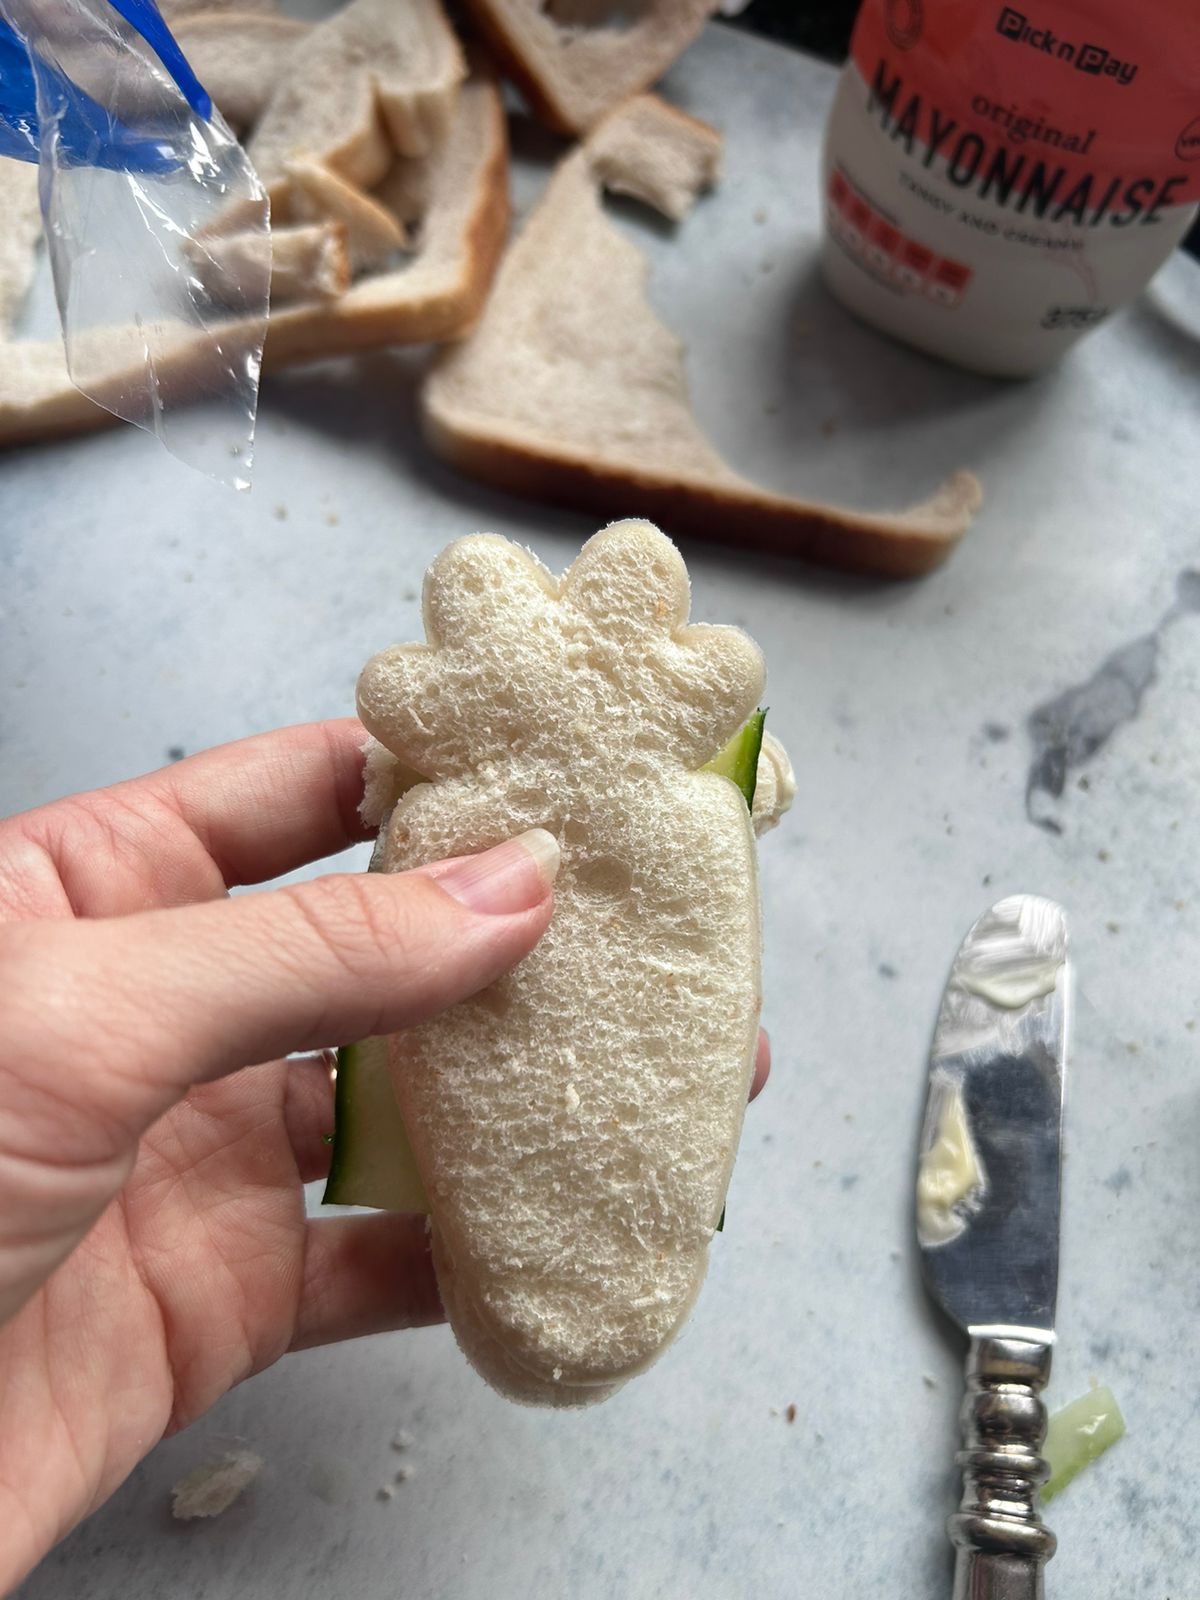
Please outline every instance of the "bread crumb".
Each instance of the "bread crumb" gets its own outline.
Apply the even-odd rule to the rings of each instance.
[[[766,210],[760,207],[753,214],[753,219],[756,224],[761,225],[765,224],[768,219],[768,214]]]
[[[414,1442],[413,1437],[406,1431],[401,1429],[396,1431],[391,1441],[391,1447],[394,1451],[402,1452],[410,1448]]]
[[[394,1497],[394,1488],[390,1485],[385,1485],[378,1488],[376,1492],[376,1496],[377,1500],[383,1503],[391,1501]]]
[[[340,524],[340,518],[337,513],[332,511],[327,514],[325,521],[328,526],[335,527]]]
[[[230,1508],[264,1467],[264,1460],[252,1451],[237,1450],[228,1453],[217,1460],[199,1465],[172,1488],[172,1516],[179,1520],[217,1517]]]
[[[784,1414],[787,1422],[791,1424],[795,1422],[797,1413],[797,1408],[795,1404],[791,1403],[786,1408]]]
[[[401,1465],[396,1472],[394,1476],[394,1482],[398,1484],[404,1483],[410,1481],[415,1475],[415,1469],[410,1465]]]
[[[277,504],[274,508],[274,515],[276,519],[282,521],[287,519],[288,515],[288,508],[282,504]]]

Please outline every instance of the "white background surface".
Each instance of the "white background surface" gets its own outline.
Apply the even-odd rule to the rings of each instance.
[[[500,1402],[469,1371],[444,1329],[290,1357],[153,1456],[19,1591],[23,1600],[326,1600],[492,1600],[505,1596],[691,1600],[949,1593],[943,1519],[953,1501],[960,1344],[925,1308],[910,1235],[909,1198],[926,1051],[943,980],[962,932],[988,902],[1019,888],[1060,898],[1072,917],[1078,978],[1055,1401],[1107,1380],[1126,1407],[1130,1436],[1051,1508],[1061,1548],[1047,1579],[1054,1600],[1127,1593],[1158,1600],[1196,1594],[1197,1314],[1200,1309],[1200,809],[1200,618],[1187,613],[1164,632],[1141,706],[1067,782],[1053,835],[1026,818],[1027,717],[1163,619],[1181,571],[1200,559],[1200,273],[1178,259],[1139,306],[1085,343],[1061,370],[1029,386],[995,384],[943,369],[853,326],[815,281],[817,140],[834,75],[782,49],[711,30],[670,79],[670,94],[727,131],[727,179],[678,234],[619,211],[654,260],[653,296],[687,340],[698,413],[736,465],[776,485],[874,507],[919,497],[956,465],[979,471],[988,503],[948,568],[910,587],[847,581],[735,548],[688,547],[697,618],[745,623],[765,648],[772,727],[791,747],[800,787],[793,817],[765,843],[766,1017],[776,1045],[771,1088],[752,1111],[708,1283],[685,1335],[654,1370],[595,1411],[547,1416]],[[595,523],[505,499],[457,479],[423,454],[413,431],[415,352],[271,377],[264,391],[254,494],[239,498],[193,477],[127,429],[0,457],[0,814],[161,764],[168,753],[351,708],[357,668],[380,645],[420,636],[416,596],[425,563],[449,538],[483,527],[520,538],[560,569]],[[265,1475],[216,1524],[171,1525],[168,1485],[236,1436],[267,1458]],[[414,1478],[382,1505],[396,1427],[411,1431]],[[551,145],[523,137],[525,197]]]

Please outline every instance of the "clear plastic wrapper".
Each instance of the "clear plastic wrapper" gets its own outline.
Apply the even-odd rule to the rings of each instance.
[[[29,52],[36,89],[41,205],[71,379],[82,391],[114,414],[155,434],[173,455],[220,481],[248,488],[270,283],[269,204],[247,157],[190,72],[157,12],[141,0],[120,0],[120,11],[138,19],[138,28],[103,0],[0,0],[0,14],[20,36]],[[236,281],[223,271],[219,303],[205,288],[214,240],[238,239]]]

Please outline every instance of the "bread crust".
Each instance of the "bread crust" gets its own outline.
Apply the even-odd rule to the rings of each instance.
[[[943,563],[969,524],[983,497],[976,477],[966,470],[953,474],[930,501],[901,515],[912,520],[911,528],[903,526],[900,518],[876,517],[813,503],[809,504],[723,483],[689,483],[669,474],[658,477],[643,470],[619,471],[562,446],[524,444],[516,439],[480,434],[424,405],[421,428],[432,450],[460,471],[518,496],[609,515],[635,506],[650,519],[679,533],[799,558],[843,571],[900,579],[920,577]]]
[[[544,48],[522,43],[521,19],[511,14],[522,9],[523,0],[465,0],[467,11],[501,70],[518,88],[536,117],[557,132],[575,136],[586,132],[619,103],[656,82],[697,35],[717,8],[718,0],[647,0],[645,21],[634,25],[621,43],[619,77],[611,92],[601,97],[595,94],[595,74],[587,74],[587,89],[574,84],[562,64],[588,47],[587,28],[559,42],[547,17],[535,17],[526,27],[547,33]],[[653,22],[658,14],[670,25],[670,39],[665,45],[654,40]],[[592,30],[602,38],[606,30],[599,24]],[[536,12],[538,6],[526,4],[525,9]]]
[[[485,315],[474,335],[439,358],[422,388],[422,426],[430,447],[462,471],[518,494],[618,516],[636,509],[674,531],[759,548],[850,571],[895,578],[916,577],[943,562],[967,528],[982,498],[978,482],[969,471],[954,473],[929,499],[896,514],[860,512],[775,493],[740,477],[715,451],[691,412],[681,343],[658,318],[646,297],[647,259],[605,214],[599,197],[605,174],[596,153],[617,151],[619,175],[637,179],[644,196],[677,205],[684,178],[698,189],[705,181],[713,131],[649,96],[640,96],[616,109],[583,144],[563,158],[500,268]],[[666,149],[690,139],[694,158],[676,162],[670,184],[644,182],[628,137],[632,128],[646,141],[660,134]]]
[[[474,193],[461,229],[461,247],[453,271],[434,275],[422,288],[413,268],[365,277],[337,298],[281,307],[271,314],[264,353],[264,369],[272,370],[314,358],[347,354],[384,345],[451,340],[465,336],[479,317],[509,232],[508,131],[498,88],[489,78],[475,77],[460,90],[460,115],[480,115],[479,159],[473,177]],[[18,444],[113,425],[119,419],[79,391],[70,381],[61,342],[17,342],[0,346],[0,443]],[[182,342],[171,368],[185,382],[189,355],[187,340]],[[113,385],[119,388],[122,374],[113,372]]]

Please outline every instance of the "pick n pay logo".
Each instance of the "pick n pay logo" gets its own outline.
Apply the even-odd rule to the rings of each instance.
[[[1106,77],[1121,86],[1127,86],[1137,74],[1138,65],[1121,59],[1104,47],[1091,43],[1076,44],[1057,35],[1050,28],[1033,25],[1026,14],[1010,6],[1004,6],[999,14],[995,29],[1001,36],[1015,43],[1019,43],[1073,65],[1076,69],[1094,76]]]

